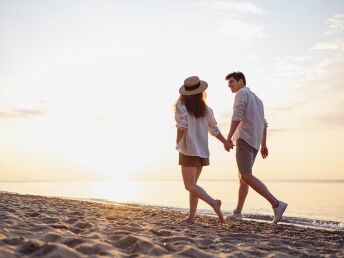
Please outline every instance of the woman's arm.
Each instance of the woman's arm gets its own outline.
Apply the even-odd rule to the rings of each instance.
[[[210,107],[209,110],[208,108],[209,114],[208,129],[209,133],[215,137],[224,144],[225,151],[226,149],[228,152],[231,147],[227,140],[224,138],[219,129],[217,126],[217,123],[212,110]]]
[[[215,136],[216,138],[222,142],[226,151],[228,151],[232,148],[233,148],[231,144],[230,146],[230,144],[224,137],[220,132],[217,136]]]
[[[176,143],[178,144],[183,137],[186,129],[187,129],[188,125],[187,116],[187,111],[185,107],[185,106],[180,103],[179,102],[176,106],[175,117],[177,130]]]
[[[185,128],[177,128],[177,132],[176,143],[177,145],[183,137],[185,132]]]

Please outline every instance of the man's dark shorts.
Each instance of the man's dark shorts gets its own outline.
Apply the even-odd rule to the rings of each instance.
[[[248,144],[248,143],[241,139],[236,140],[236,159],[239,172],[240,172],[252,173],[252,168],[255,161],[256,155],[257,157],[258,150],[257,150]]]

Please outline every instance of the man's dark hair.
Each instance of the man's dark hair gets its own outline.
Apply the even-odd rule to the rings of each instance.
[[[244,85],[246,85],[246,79],[243,73],[238,71],[239,72],[233,72],[229,74],[225,77],[226,80],[230,80],[228,79],[232,77],[236,80],[239,81],[241,78],[243,81]]]

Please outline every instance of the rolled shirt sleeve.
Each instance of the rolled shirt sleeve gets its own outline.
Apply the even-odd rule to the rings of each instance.
[[[177,103],[175,113],[176,127],[179,128],[188,128],[187,117],[187,111],[185,106],[180,103]]]
[[[232,121],[241,121],[241,120],[245,113],[248,100],[248,97],[246,93],[244,92],[239,91],[236,95],[234,101],[233,110]]]
[[[217,122],[214,116],[212,109],[208,107],[208,130],[210,134],[216,137],[219,133],[220,135],[220,131],[217,125]]]

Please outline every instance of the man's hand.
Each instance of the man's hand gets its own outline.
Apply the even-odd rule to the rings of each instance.
[[[268,148],[266,146],[262,146],[260,150],[261,154],[264,160],[268,155]]]
[[[228,141],[228,139],[224,144],[224,149],[229,152],[231,148],[232,149],[233,149],[233,145],[234,146],[232,141]]]

